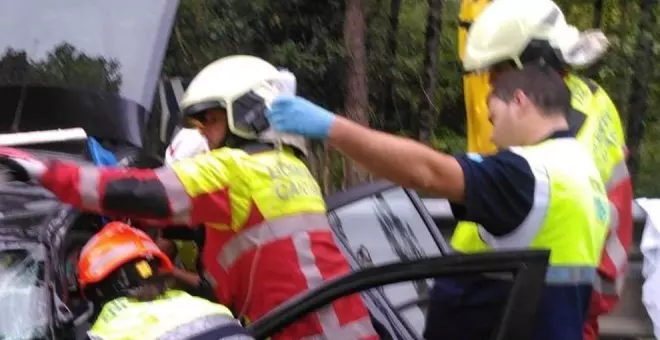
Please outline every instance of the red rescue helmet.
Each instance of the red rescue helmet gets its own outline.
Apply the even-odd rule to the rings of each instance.
[[[172,263],[149,236],[140,230],[121,222],[110,222],[100,231],[90,239],[81,251],[78,263],[78,279],[81,291],[87,296],[91,298],[89,290],[95,290],[99,297],[106,297],[116,294],[121,295],[123,291],[139,286],[163,273],[170,273],[173,267]]]

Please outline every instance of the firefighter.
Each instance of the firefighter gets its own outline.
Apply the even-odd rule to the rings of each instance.
[[[165,280],[172,270],[172,264],[168,258],[146,234],[141,231],[121,222],[112,222],[107,224],[94,236],[88,242],[81,252],[78,264],[78,275],[79,285],[85,297],[101,308],[100,313],[88,333],[90,339],[99,340],[122,339],[126,340],[175,339],[253,339],[234,317],[227,307],[198,298],[181,291],[165,289]]]
[[[173,270],[173,276],[180,282],[189,288],[205,297],[209,297],[203,288],[206,282],[192,271],[202,272],[203,268],[198,260],[199,249],[203,246],[203,230],[201,236],[198,228],[187,230],[179,228],[169,228],[164,233],[168,235],[177,234],[186,238],[174,241],[164,238],[158,238],[157,243],[170,257],[176,259],[177,264]],[[199,120],[187,117],[183,128],[178,131],[170,144],[166,149],[165,156],[165,164],[170,166],[175,162],[202,154],[210,151],[209,143],[205,133],[209,132]],[[296,88],[296,77],[286,69],[279,69],[278,82],[281,87],[282,93],[295,94]],[[213,148],[221,146],[217,142]]]
[[[578,142],[568,128],[567,116],[570,108],[570,94],[560,75],[549,67],[536,65],[505,73],[496,80],[488,102],[494,127],[492,139],[504,149],[493,155],[468,154],[449,156],[412,140],[375,131],[332,113],[300,97],[282,96],[275,100],[267,115],[273,127],[279,131],[295,133],[326,140],[333,147],[379,177],[448,199],[452,203],[453,216],[483,225],[465,247],[471,252],[515,249],[544,248],[552,251],[533,339],[564,340],[581,340],[584,320],[609,221],[609,206],[599,174],[585,147]],[[489,277],[477,281],[458,279],[437,280],[432,290],[425,335],[426,339],[483,339],[491,337],[511,287],[510,281]]]
[[[466,72],[489,72],[492,81],[505,72],[532,64],[546,64],[560,72],[572,95],[572,109],[569,116],[570,128],[587,148],[595,162],[607,191],[612,213],[608,238],[605,245],[599,267],[588,317],[584,331],[585,339],[594,340],[598,337],[598,316],[613,310],[621,292],[628,260],[627,252],[632,241],[632,187],[625,160],[626,148],[621,121],[617,110],[607,93],[595,81],[580,76],[570,69],[590,66],[604,54],[608,46],[606,37],[599,31],[580,32],[574,27],[567,24],[560,8],[550,0],[497,0],[487,5],[468,30],[463,59],[463,65]],[[474,224],[462,223],[457,228],[451,243],[455,249],[461,250],[477,230]]]
[[[43,163],[29,157],[11,157],[2,159],[8,166],[13,167],[17,177],[35,179],[64,202],[87,211],[135,218],[145,223],[168,225],[184,224],[190,226],[205,224],[205,239],[202,257],[205,276],[214,288],[218,302],[231,307],[239,317],[254,320],[297,294],[320,285],[323,281],[350,272],[350,267],[336,244],[326,216],[326,208],[319,186],[302,160],[306,153],[306,140],[300,136],[278,133],[268,127],[263,112],[277,93],[279,71],[266,61],[250,56],[230,56],[216,61],[204,68],[191,82],[185,93],[180,106],[190,124],[199,124],[211,147],[211,152],[158,169],[114,169],[83,166],[60,160]],[[377,339],[369,314],[359,295],[355,294],[336,301],[282,331],[273,339],[297,339],[315,336],[342,339]]]

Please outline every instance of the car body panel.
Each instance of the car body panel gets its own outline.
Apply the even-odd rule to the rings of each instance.
[[[426,227],[426,222],[419,212],[419,207],[411,199],[408,192],[401,188],[385,182],[359,187],[327,199],[331,225],[344,252],[350,259],[351,266],[355,269],[423,258],[442,254],[441,248],[444,241],[439,234]],[[379,321],[387,326],[391,323],[395,323],[397,331],[390,332],[403,339],[420,338],[425,320],[425,307],[414,304],[396,313],[397,309],[427,295],[431,283],[428,279],[419,281],[400,283],[378,288],[365,294],[365,299],[374,315],[381,314]]]

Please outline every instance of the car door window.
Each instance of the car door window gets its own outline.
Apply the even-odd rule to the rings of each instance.
[[[359,267],[363,267],[412,260],[441,254],[439,237],[430,231],[428,225],[413,202],[408,192],[399,187],[383,191],[342,206],[329,213],[329,218],[338,239],[349,252]],[[382,295],[389,304],[391,309],[395,310],[420,338],[424,327],[426,307],[415,302],[426,297],[431,286],[431,280],[418,281],[393,284],[378,288],[376,294]]]

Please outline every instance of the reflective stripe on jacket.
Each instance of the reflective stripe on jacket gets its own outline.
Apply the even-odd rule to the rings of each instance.
[[[621,291],[628,260],[628,250],[632,241],[632,231],[633,227],[632,214],[632,187],[625,159],[625,139],[619,113],[606,92],[592,80],[579,77],[575,74],[569,73],[563,78],[571,92],[572,106],[577,112],[583,114],[586,118],[580,126],[576,126],[577,133],[577,139],[585,145],[592,156],[606,187],[611,207],[611,215],[609,232],[599,268],[599,274],[594,285],[596,293],[611,297],[618,297]]]
[[[628,250],[632,241],[632,188],[628,171],[625,161],[625,140],[618,111],[605,91],[593,81],[569,73],[563,77],[571,93],[572,105],[573,109],[571,123],[573,130],[578,131],[577,139],[585,145],[595,163],[602,180],[604,182],[610,203],[610,211],[611,215],[608,235],[602,255],[594,287],[595,292],[610,297],[618,297],[621,291],[628,260]],[[464,222],[459,222],[455,230],[462,230]],[[472,224],[467,221],[466,225]]]
[[[233,317],[229,309],[221,305],[215,304],[203,299],[191,296],[184,292],[175,290],[169,290],[161,298],[148,302],[141,302],[128,298],[119,298],[111,301],[106,304],[88,334],[92,340],[134,340],[193,339],[197,336],[207,335],[217,339],[229,338],[234,339],[252,339],[248,334]]]
[[[347,273],[350,269],[345,259],[336,245],[325,212],[325,204],[318,185],[303,162],[290,152],[268,151],[248,155],[242,151],[227,149],[227,154],[233,154],[239,176],[228,178],[229,188],[224,195],[229,196],[231,220],[226,223],[206,223],[206,239],[202,258],[204,267],[216,283],[216,294],[219,301],[231,306],[238,313],[243,313],[250,319],[255,319],[294,296],[319,285],[325,280]],[[292,338],[312,336],[340,337],[347,339],[369,338],[376,335],[366,310],[358,295],[340,300],[320,310],[311,317],[291,327],[293,333],[286,335]],[[198,192],[210,192],[214,182],[207,175],[217,164],[198,164],[192,172],[183,161],[172,166],[190,196],[199,196]]]
[[[591,287],[596,275],[596,269],[599,263],[610,217],[609,206],[603,185],[597,170],[583,146],[573,138],[559,138],[549,140],[534,146],[514,148],[510,149],[525,158],[529,163],[536,176],[534,204],[528,216],[516,230],[504,236],[494,236],[475,223],[463,223],[456,231],[452,239],[452,246],[459,251],[469,253],[483,251],[514,249],[551,249],[550,266],[546,275],[547,291],[555,289],[551,287]],[[545,295],[540,308],[540,321],[548,339],[553,339],[552,329],[564,332],[568,321],[557,316],[573,314],[585,317],[590,296],[569,295],[562,291],[560,298]],[[571,339],[581,339],[583,320],[573,320]],[[562,298],[566,300],[563,308],[577,308],[585,310],[561,310]],[[556,333],[554,338],[568,339],[565,333]]]
[[[127,217],[154,225],[183,225],[194,226],[203,223],[206,227],[206,237],[202,256],[208,282],[215,283],[216,295],[222,303],[255,319],[292,297],[317,286],[324,281],[350,272],[350,267],[336,244],[325,215],[325,205],[319,186],[303,162],[295,156],[290,147],[283,150],[270,150],[251,154],[239,149],[223,148],[189,159],[182,160],[166,168],[152,169],[113,169],[84,166],[58,161],[50,162],[40,182],[61,200],[84,210]],[[373,338],[376,334],[369,320],[368,312],[358,294],[338,300],[288,328],[292,333],[283,335],[295,338],[337,334],[346,339]]]

